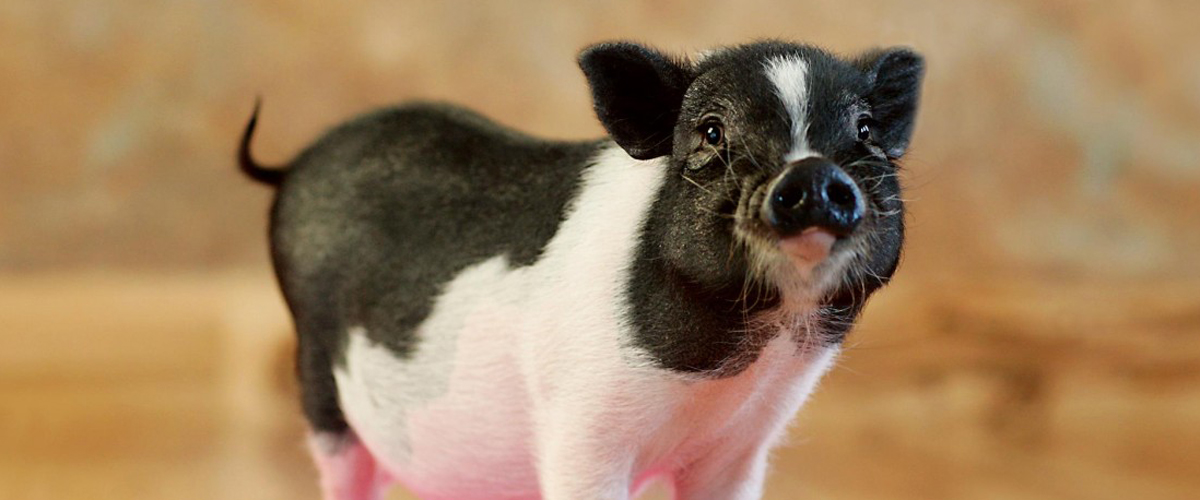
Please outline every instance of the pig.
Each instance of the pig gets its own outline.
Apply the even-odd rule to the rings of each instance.
[[[576,141],[532,137],[458,106],[420,101],[375,111],[336,127],[284,166],[260,166],[249,153],[259,107],[244,130],[238,160],[247,176],[277,188],[269,226],[271,260],[298,334],[297,367],[311,448],[325,499],[376,500],[396,481],[423,499],[628,499],[660,477],[680,500],[761,498],[770,450],[781,441],[788,423],[830,367],[869,297],[891,279],[900,259],[905,224],[898,163],[910,144],[924,70],[923,57],[909,48],[876,49],[848,59],[810,45],[770,40],[719,48],[688,59],[632,42],[601,43],[584,49],[578,59],[606,138]]]

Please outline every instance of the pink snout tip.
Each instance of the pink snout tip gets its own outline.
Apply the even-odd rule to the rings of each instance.
[[[783,238],[779,241],[779,248],[799,266],[811,267],[819,263],[828,257],[836,238],[831,232],[820,228],[811,227],[796,235]]]

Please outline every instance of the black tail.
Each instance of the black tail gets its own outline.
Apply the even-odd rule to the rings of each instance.
[[[250,145],[256,126],[262,98],[257,98],[255,104],[254,111],[245,128],[238,153],[238,160],[242,171],[253,180],[266,184],[276,186],[280,185],[284,176],[284,170],[266,168],[256,162],[253,158],[250,151]]]

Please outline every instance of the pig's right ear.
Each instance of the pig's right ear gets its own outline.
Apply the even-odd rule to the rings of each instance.
[[[674,60],[660,52],[634,43],[619,42],[594,45],[584,50],[580,55],[578,61],[590,85],[597,116],[612,138],[632,157],[645,160],[671,154],[673,133],[685,92],[694,78],[692,70],[688,64]]]

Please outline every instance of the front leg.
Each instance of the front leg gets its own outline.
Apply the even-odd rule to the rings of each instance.
[[[633,458],[628,450],[614,444],[621,438],[616,436],[597,436],[592,434],[596,427],[588,424],[586,419],[557,418],[551,428],[540,437],[538,446],[539,480],[543,500],[569,500],[586,499],[609,500],[629,500]]]
[[[310,434],[309,441],[310,452],[318,469],[324,500],[381,500],[390,481],[385,473],[378,466],[372,455],[350,430],[340,434],[316,432]]]
[[[731,455],[715,454],[678,473],[675,479],[676,500],[756,500],[762,497],[768,462],[769,446],[761,446],[739,454]]]

